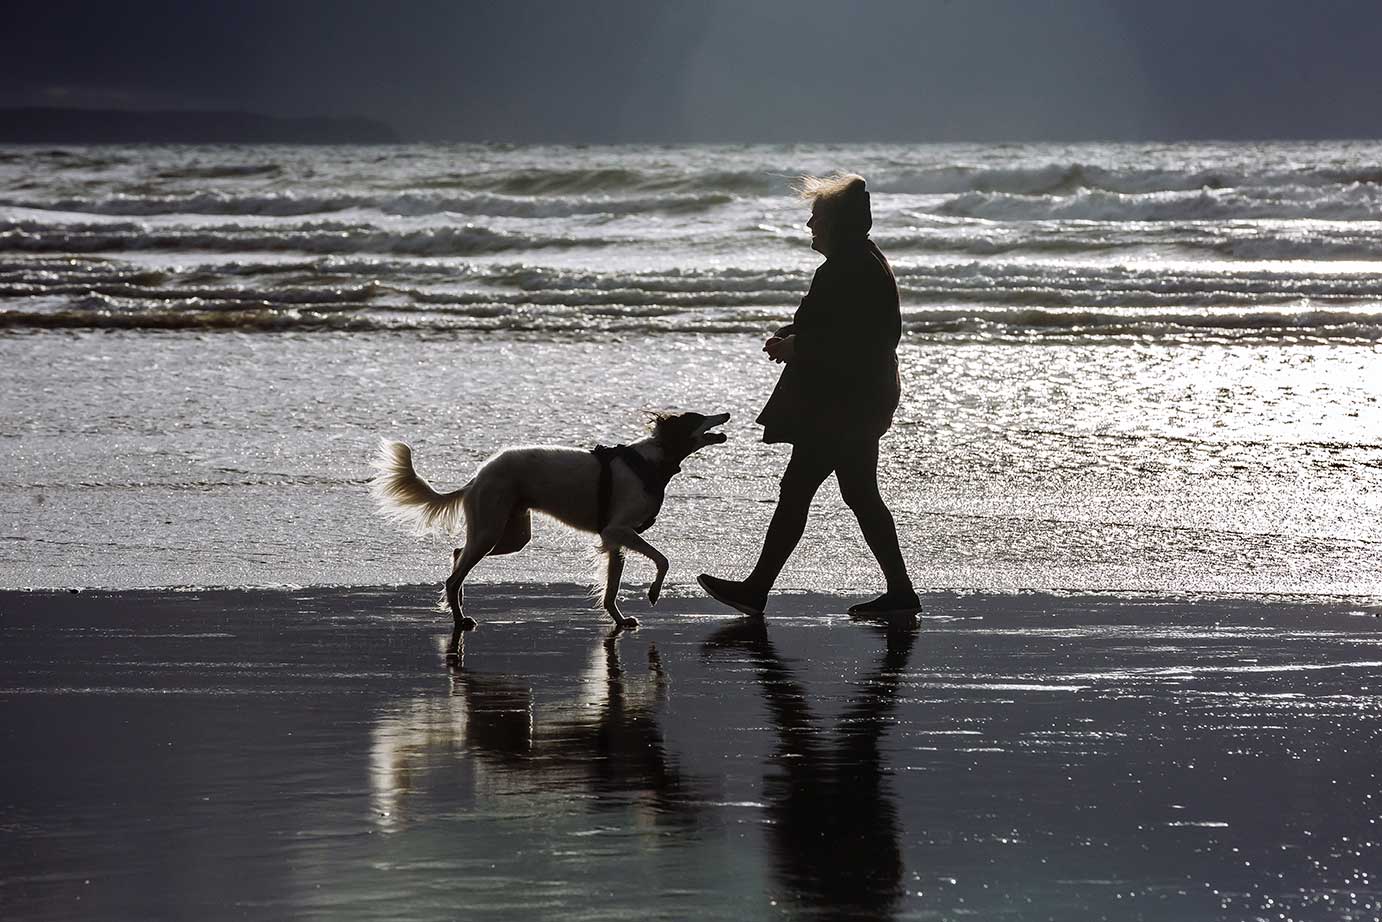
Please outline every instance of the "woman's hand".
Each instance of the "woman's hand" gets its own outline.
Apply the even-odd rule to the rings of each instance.
[[[788,363],[793,359],[795,350],[795,334],[783,337],[773,336],[767,340],[762,350],[776,363]]]

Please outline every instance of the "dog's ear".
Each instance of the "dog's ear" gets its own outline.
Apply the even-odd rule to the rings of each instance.
[[[674,410],[664,409],[660,410],[645,410],[645,426],[648,432],[655,438],[666,434],[665,427],[667,423],[678,415]]]

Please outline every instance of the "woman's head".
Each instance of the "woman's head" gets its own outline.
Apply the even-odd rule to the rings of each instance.
[[[812,247],[827,257],[840,244],[867,237],[872,225],[870,198],[864,178],[856,174],[838,172],[826,177],[802,176],[797,185],[800,196],[812,202],[812,218],[807,222],[812,231]]]

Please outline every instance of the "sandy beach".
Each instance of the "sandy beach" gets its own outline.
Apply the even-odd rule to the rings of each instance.
[[[469,596],[480,625],[453,664],[440,655],[448,625],[430,609],[434,588],[0,593],[0,830],[0,906],[8,919],[873,918],[1169,919],[1374,918],[1382,907],[1377,761],[1382,661],[1380,609],[1341,600],[934,594],[918,626],[857,624],[841,614],[850,599],[826,595],[784,595],[764,625],[721,616],[706,601],[674,597],[644,616],[643,629],[613,636],[576,586],[477,586]]]

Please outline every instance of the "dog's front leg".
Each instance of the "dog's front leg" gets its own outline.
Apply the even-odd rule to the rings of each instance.
[[[632,550],[646,557],[655,564],[656,576],[648,591],[649,603],[655,605],[658,600],[669,565],[666,557],[638,534],[634,529],[623,526],[610,526],[602,534],[606,547],[618,546]]]
[[[617,598],[625,562],[625,558],[622,547],[606,544],[607,566],[606,583],[602,601],[603,607],[613,620],[617,628],[631,628],[639,626],[637,619],[624,616],[618,607]]]

